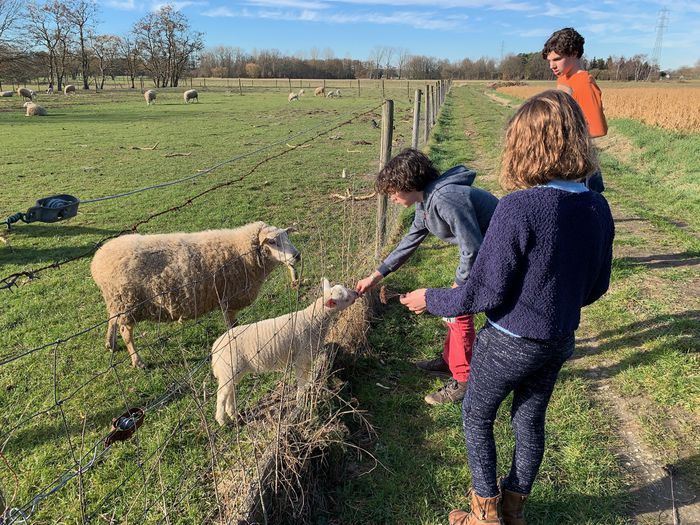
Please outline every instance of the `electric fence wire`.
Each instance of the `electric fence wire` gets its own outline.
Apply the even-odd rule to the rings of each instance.
[[[347,115],[335,120],[334,125],[301,142],[290,149],[285,150],[277,154],[267,157],[256,164],[240,177],[219,183],[191,197],[181,204],[150,215],[115,234],[103,238],[85,252],[81,254],[37,268],[13,273],[0,279],[0,289],[10,289],[17,285],[17,281],[22,277],[26,277],[30,281],[43,271],[50,269],[58,269],[64,265],[84,258],[92,254],[106,241],[128,233],[137,231],[138,227],[149,222],[155,218],[181,209],[190,204],[195,200],[211,192],[240,182],[252,174],[262,165],[270,161],[285,155],[333,131],[351,123],[356,119],[374,112],[383,106],[381,104],[360,113],[351,114],[349,119]],[[221,162],[217,167],[226,164]],[[279,145],[282,141],[278,141],[275,145]],[[310,129],[317,130],[319,126]]]

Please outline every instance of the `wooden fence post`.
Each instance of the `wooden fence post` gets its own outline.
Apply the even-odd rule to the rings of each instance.
[[[430,86],[431,90],[431,99],[432,103],[431,118],[431,128],[435,126],[436,120],[437,109],[436,98],[436,91],[435,86]]]
[[[379,167],[380,171],[391,159],[393,132],[394,104],[393,100],[385,100],[383,105],[382,122],[381,147]],[[387,219],[386,215],[388,200],[387,194],[377,194],[377,217],[375,235],[375,259],[379,262],[386,235],[386,223]]]
[[[358,98],[360,97],[361,93],[360,79],[358,77],[357,82],[357,86]]]
[[[239,95],[242,96],[242,87],[241,78],[239,77],[238,79]]]
[[[291,78],[288,79],[289,86],[289,90],[291,93],[292,89],[292,85]]]
[[[385,89],[384,78],[382,78],[381,81],[382,99],[385,99]]]
[[[430,86],[426,84],[425,97],[425,111],[424,134],[425,144],[427,144],[429,140],[431,116],[430,115],[431,108],[430,101]]]
[[[420,115],[421,105],[421,97],[422,93],[420,89],[415,90],[414,105],[413,121],[412,140],[412,148],[417,149],[419,142]]]

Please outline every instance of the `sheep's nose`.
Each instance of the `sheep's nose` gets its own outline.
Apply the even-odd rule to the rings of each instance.
[[[293,259],[295,263],[300,261],[301,259],[301,254],[298,252],[294,254]]]

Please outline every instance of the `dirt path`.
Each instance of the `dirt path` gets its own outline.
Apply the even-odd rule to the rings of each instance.
[[[692,483],[686,466],[691,459],[697,461],[698,451],[691,442],[664,457],[644,439],[640,416],[659,409],[659,405],[642,396],[626,396],[617,389],[613,377],[628,364],[619,353],[604,351],[610,337],[620,337],[624,327],[617,327],[613,336],[593,324],[584,314],[582,325],[577,335],[577,343],[582,349],[582,356],[567,365],[578,371],[589,382],[593,400],[599,405],[605,407],[617,426],[615,430],[619,445],[617,452],[620,464],[627,474],[629,491],[632,497],[631,519],[640,524],[700,525],[700,495],[696,489],[700,484],[697,479]],[[616,222],[616,239],[629,239],[628,243],[616,242],[615,257],[631,267],[639,265],[645,269],[639,288],[640,300],[662,300],[671,306],[672,313],[696,319],[700,308],[700,257],[680,253],[672,238],[649,222],[619,206],[611,205]],[[669,409],[668,425],[658,432],[678,433],[681,441],[688,428],[700,433],[700,422],[694,413]],[[624,136],[612,134],[598,143],[599,148],[623,162],[629,162],[634,148]],[[465,133],[477,150],[476,165],[492,165],[494,157],[478,140],[478,125],[472,125],[465,119]],[[682,269],[687,277],[676,281],[663,277],[663,273],[673,268]],[[641,324],[648,322],[653,333],[654,317],[637,319]],[[605,180],[609,189],[615,190],[615,180]],[[503,101],[487,94],[496,104],[504,105]],[[487,174],[493,177],[493,170],[486,169]],[[673,466],[670,472],[666,467],[670,462]],[[624,344],[635,345],[631,339]]]

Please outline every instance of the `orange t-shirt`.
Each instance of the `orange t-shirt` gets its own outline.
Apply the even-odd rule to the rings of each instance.
[[[586,70],[580,70],[567,78],[561,77],[557,78],[557,83],[568,86],[572,91],[572,95],[581,108],[588,126],[591,137],[599,137],[607,134],[607,124],[602,105],[601,91],[594,79]]]

